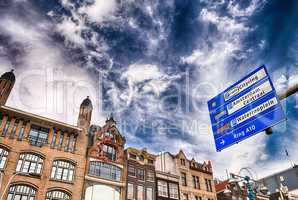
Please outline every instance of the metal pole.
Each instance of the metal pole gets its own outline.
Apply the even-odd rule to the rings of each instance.
[[[4,174],[1,170],[0,173],[0,193],[1,191],[2,187],[1,189],[2,185]]]
[[[298,92],[298,83],[296,83],[296,84],[290,87],[285,91],[282,93],[278,94],[279,101],[280,100],[282,100]],[[271,135],[273,132],[272,127],[270,127],[265,130],[265,131],[267,135]]]
[[[21,172],[17,172],[13,174],[10,178],[5,188],[4,189],[3,193],[0,199],[1,200],[3,200],[3,198],[6,193],[7,188],[8,188],[12,181],[15,176],[21,174],[27,175],[27,173]],[[30,175],[29,172],[28,175]]]

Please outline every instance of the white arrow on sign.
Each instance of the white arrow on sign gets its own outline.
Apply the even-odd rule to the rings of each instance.
[[[225,142],[222,138],[222,141],[219,143],[223,145],[225,144]]]

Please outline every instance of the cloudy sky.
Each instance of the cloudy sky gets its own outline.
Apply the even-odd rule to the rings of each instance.
[[[199,161],[212,160],[217,178],[225,178],[225,169],[237,173],[241,167],[249,167],[260,177],[291,166],[285,154],[286,147],[292,159],[298,163],[298,149],[296,145],[298,141],[298,96],[293,96],[282,102],[288,121],[275,126],[273,135],[267,136],[262,133],[218,153],[215,150],[206,101],[243,76],[262,64],[266,64],[277,90],[280,91],[298,82],[298,1],[291,0],[136,0],[0,0],[0,73],[9,70],[13,67],[17,78],[16,84],[7,104],[28,111],[72,124],[76,124],[78,109],[81,102],[88,94],[94,103],[93,124],[103,125],[106,118],[112,113],[122,133],[127,139],[127,146],[146,147],[152,152],[169,151],[176,154],[182,148],[190,158],[194,157]]]

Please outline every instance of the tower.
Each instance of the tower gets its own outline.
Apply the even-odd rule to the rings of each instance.
[[[0,106],[5,105],[13,87],[15,82],[15,76],[13,72],[13,70],[9,71],[11,72],[5,72],[5,73],[1,75],[0,80]]]
[[[78,119],[77,125],[82,128],[84,128],[88,129],[88,128],[90,125],[92,113],[93,108],[91,100],[90,101],[89,96],[87,96],[87,98],[83,100],[83,102],[81,104]]]

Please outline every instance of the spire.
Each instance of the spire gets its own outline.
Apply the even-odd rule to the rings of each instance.
[[[0,80],[0,106],[3,105],[5,105],[13,87],[16,79],[14,74],[14,70],[12,68],[12,70],[1,75]]]
[[[5,72],[5,73],[1,75],[0,79],[9,81],[14,82],[15,82],[15,80],[14,69],[10,69],[12,70],[8,72]]]
[[[113,113],[111,113],[109,117],[109,118],[106,119],[106,123],[109,122],[116,123],[115,119],[114,121]]]

